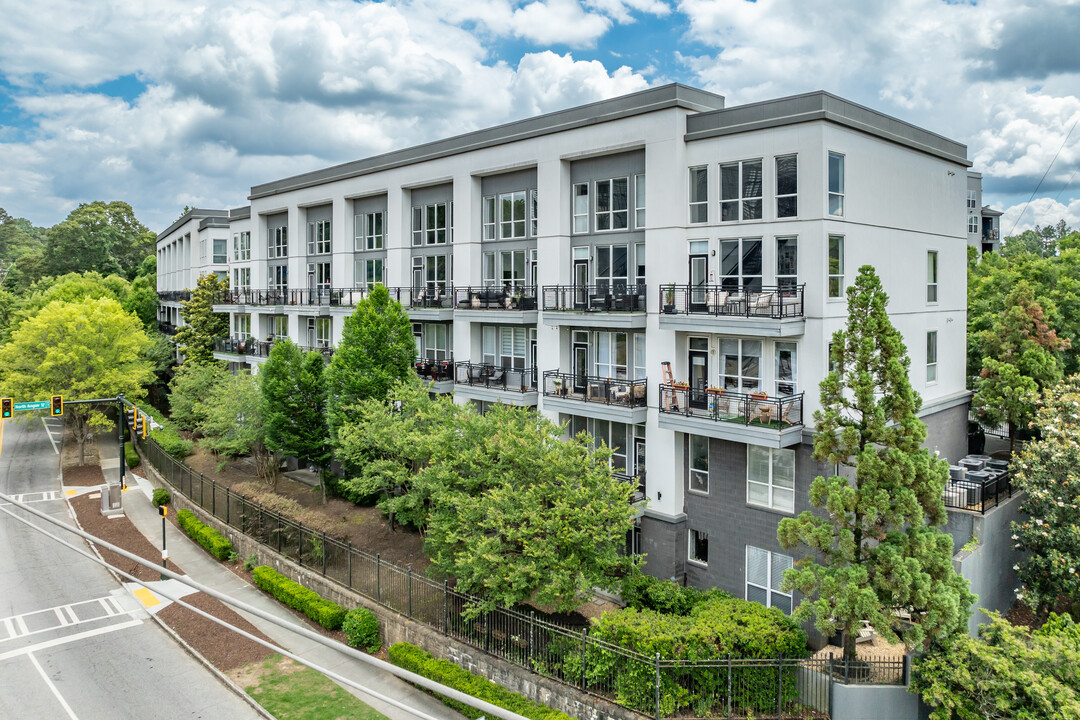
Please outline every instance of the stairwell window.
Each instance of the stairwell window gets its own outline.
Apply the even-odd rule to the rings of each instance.
[[[927,303],[935,303],[938,301],[938,251],[928,251],[927,256]]]
[[[604,231],[626,229],[628,225],[628,177],[596,181],[595,231],[599,232]]]
[[[690,223],[706,223],[708,219],[708,190],[707,167],[701,166],[689,168],[689,197]]]
[[[788,155],[775,158],[776,174],[776,218],[797,217],[798,210],[797,155]]]
[[[926,376],[927,384],[936,383],[937,379],[938,345],[937,347],[937,331],[928,331],[926,334]]]
[[[828,249],[828,297],[837,299],[844,297],[844,236],[830,235]]]
[[[762,219],[762,160],[754,160],[720,165],[721,179],[721,222]]]
[[[747,545],[746,550],[746,600],[757,602],[766,606],[779,608],[786,614],[790,614],[792,607],[792,593],[780,591],[783,574],[794,565],[792,557]]]
[[[844,217],[845,179],[845,155],[831,151],[828,155],[828,214],[837,217]]]
[[[702,531],[691,529],[688,534],[689,543],[688,554],[688,558],[690,562],[703,566],[707,566],[708,562],[708,534]]]

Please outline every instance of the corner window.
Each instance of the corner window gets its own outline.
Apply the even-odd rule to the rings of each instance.
[[[526,234],[526,194],[523,190],[518,192],[499,194],[499,238],[503,240],[508,239],[524,239]]]
[[[708,534],[698,530],[691,529],[688,534],[689,541],[688,558],[691,562],[706,566],[708,563]]]
[[[776,218],[796,217],[798,213],[797,178],[797,155],[790,155],[775,158],[776,174]]]
[[[788,556],[747,545],[746,550],[746,600],[760,603],[768,607],[775,607],[789,615],[792,609],[792,595],[780,590],[784,573],[793,566],[793,559]]]
[[[587,233],[589,229],[589,183],[578,183],[573,186],[573,232],[577,234],[582,233]]]
[[[707,494],[709,490],[709,437],[689,435],[689,486],[691,491]]]
[[[842,298],[844,294],[844,236],[829,235],[828,260],[828,298]]]
[[[755,160],[721,165],[721,222],[761,219],[762,215],[762,160]]]
[[[938,251],[928,251],[927,256],[927,303],[935,303],[938,301]]]
[[[795,451],[791,449],[775,449],[749,445],[747,451],[747,502],[753,504],[790,513],[794,513]]]
[[[616,178],[598,181],[594,184],[596,188],[595,227],[596,232],[604,231],[626,229],[628,225],[628,178]]]
[[[307,250],[309,255],[322,254],[326,254],[331,252],[331,220],[323,220],[308,223],[308,231]]]
[[[845,156],[838,153],[830,152],[828,156],[828,214],[837,217],[844,217],[845,180]]]
[[[707,167],[702,166],[689,168],[689,195],[690,223],[704,223],[708,221],[708,190]]]
[[[635,228],[640,229],[646,227],[646,199],[645,176],[644,174],[634,176],[635,184],[634,198],[635,216]]]
[[[926,335],[926,359],[927,365],[926,374],[927,384],[937,382],[937,362],[938,358],[937,337],[937,331],[928,331]]]

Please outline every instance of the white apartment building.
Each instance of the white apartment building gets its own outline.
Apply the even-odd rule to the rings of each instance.
[[[808,484],[826,469],[811,459],[812,425],[831,335],[847,321],[845,290],[863,264],[874,264],[890,297],[892,320],[904,335],[932,449],[955,461],[965,454],[968,393],[965,388],[967,200],[972,177],[964,145],[821,91],[727,109],[718,95],[674,84],[254,186],[247,209],[191,212],[158,237],[163,318],[175,319],[173,296],[205,272],[228,272],[232,290],[215,309],[230,313],[231,338],[222,338],[215,356],[239,365],[259,365],[277,336],[331,353],[353,306],[371,284],[382,281],[407,309],[414,324],[421,374],[458,401],[531,406],[574,431],[586,430],[615,448],[615,469],[640,485],[647,502],[630,543],[648,555],[647,571],[789,609],[794,598],[779,591],[780,573],[793,562],[775,541],[778,520],[809,508]],[[209,231],[228,225],[227,264],[199,252],[194,227],[205,222]]]

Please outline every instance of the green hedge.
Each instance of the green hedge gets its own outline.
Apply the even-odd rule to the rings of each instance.
[[[177,521],[184,532],[201,545],[212,555],[219,560],[224,561],[233,553],[233,548],[229,540],[217,531],[198,520],[191,510],[181,510],[177,515]]]
[[[371,653],[377,652],[381,646],[378,621],[373,612],[367,608],[357,607],[347,613],[342,625],[342,629],[346,636],[347,642],[354,647],[362,647]]]
[[[732,595],[716,588],[705,590],[680,585],[670,580],[659,579],[636,570],[624,578],[621,588],[622,599],[626,606],[640,610],[649,609],[660,613],[683,616],[688,615],[696,606],[713,599],[719,598],[730,599]]]
[[[593,629],[592,636],[651,657],[690,662],[725,658],[729,654],[736,658],[802,658],[808,655],[806,634],[801,627],[779,610],[745,600],[715,597],[697,604],[686,617],[630,608],[604,614]],[[661,673],[661,713],[673,716],[687,709],[699,717],[727,705],[727,673],[710,668]],[[631,663],[623,656],[590,644],[586,657],[587,677],[591,683],[613,683],[620,703],[641,710],[655,709],[655,672],[640,662]],[[797,698],[794,662],[790,672],[785,673],[780,687],[776,665],[736,668],[732,674],[732,706],[757,713],[775,710],[780,692],[787,704]],[[580,660],[573,659],[571,671],[580,671]]]
[[[169,455],[177,459],[181,459],[192,454],[194,450],[194,443],[181,437],[175,425],[163,417],[160,421],[161,427],[150,432],[150,437]]]
[[[317,593],[282,575],[269,566],[257,566],[252,572],[256,586],[272,595],[284,604],[301,612],[328,630],[335,630],[341,628],[346,616],[346,610],[339,605],[322,597]]]
[[[141,458],[133,446],[131,442],[126,442],[124,447],[125,461],[128,468],[133,468],[138,467],[141,463]]]
[[[163,505],[168,505],[171,501],[171,496],[168,490],[161,488],[157,488],[153,490],[152,499],[152,503],[155,507],[159,507]]]
[[[395,665],[533,720],[571,720],[569,716],[557,710],[531,702],[524,697],[486,679],[471,673],[449,661],[435,658],[423,649],[402,641],[391,646],[388,651],[388,659]],[[437,695],[442,702],[470,718],[482,717],[483,713],[462,703]]]

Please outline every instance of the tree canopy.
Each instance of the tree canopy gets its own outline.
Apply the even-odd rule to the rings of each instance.
[[[181,315],[185,322],[176,332],[175,339],[178,348],[184,355],[184,363],[204,364],[218,362],[213,359],[214,340],[229,335],[229,317],[227,313],[215,313],[212,307],[215,301],[223,292],[228,290],[228,281],[212,273],[208,273],[199,278],[189,300],[182,302]]]
[[[821,408],[813,414],[816,427],[813,458],[842,470],[836,476],[815,478],[810,487],[810,501],[824,513],[807,512],[780,521],[777,537],[784,548],[804,547],[811,551],[786,572],[781,587],[806,595],[792,616],[799,621],[812,620],[825,637],[845,631],[845,655],[853,659],[857,632],[865,620],[889,640],[899,635],[910,648],[930,639],[940,640],[965,629],[972,600],[967,583],[952,567],[953,539],[939,529],[946,519],[942,493],[948,477],[948,463],[932,456],[923,446],[927,429],[916,415],[922,401],[911,386],[908,373],[910,362],[902,338],[887,314],[888,298],[872,266],[863,266],[847,294],[849,314],[846,328],[834,333],[830,359],[834,368],[820,384]],[[895,612],[910,612],[912,624],[901,624]]]
[[[70,213],[65,220],[47,231],[44,252],[44,263],[47,273],[57,275],[72,272],[96,271],[105,274],[116,273],[132,279],[144,259],[153,253],[156,235],[138,221],[130,205],[119,201],[109,202],[96,201],[82,204]]]

